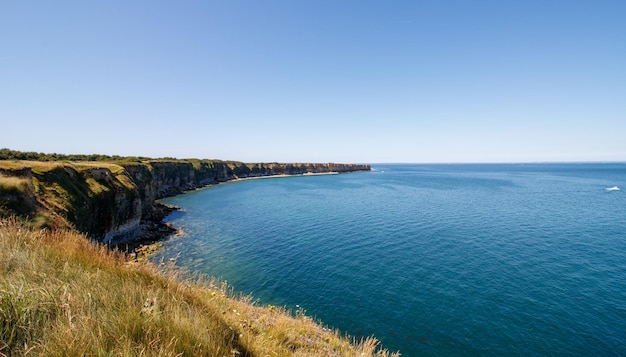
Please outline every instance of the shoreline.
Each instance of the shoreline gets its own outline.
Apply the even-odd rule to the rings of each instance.
[[[329,172],[311,173],[313,172],[298,174],[280,174],[272,175],[256,176],[238,177],[234,179],[226,181],[225,183],[251,180],[264,179],[280,178],[297,177],[317,176],[334,175],[339,175],[341,172],[332,171],[334,172]]]
[[[145,261],[161,247],[167,238],[179,231],[169,223],[164,222],[165,218],[175,211],[179,211],[183,209],[177,206],[165,204],[159,201],[163,198],[176,196],[187,192],[201,190],[221,184],[263,179],[269,179],[316,176],[338,175],[342,172],[331,171],[333,172],[308,173],[298,174],[284,174],[244,177],[239,177],[221,182],[209,183],[198,187],[167,195],[155,201],[153,205],[153,212],[141,222],[138,232],[133,238],[128,241],[112,244],[111,246],[128,254],[132,255],[135,261]],[[352,171],[355,172],[366,172],[364,171]]]
[[[148,159],[90,156],[72,156],[54,155],[52,161],[48,154],[26,153],[7,151],[0,158],[0,216],[14,214],[31,220],[34,225],[51,228],[71,227],[90,236],[92,240],[122,251],[131,252],[144,245],[159,241],[174,231],[164,220],[177,207],[165,207],[159,200],[164,198],[223,183],[260,179],[325,175],[364,171],[371,171],[371,166],[366,164],[316,163],[247,163],[232,161],[188,159]]]

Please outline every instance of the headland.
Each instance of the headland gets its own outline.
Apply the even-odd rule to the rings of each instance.
[[[157,240],[173,231],[161,220],[176,208],[158,203],[158,199],[211,185],[239,180],[302,175],[332,174],[371,170],[370,165],[326,163],[247,163],[232,161],[188,159],[187,160],[113,157],[97,155],[76,155],[72,156],[25,153],[2,149],[0,153],[0,216],[15,216],[29,217],[29,221],[40,227],[72,227],[87,235],[93,240],[115,246],[133,248],[141,244]]]
[[[284,356],[318,355],[333,356],[397,356],[381,348],[379,342],[372,337],[357,341],[308,317],[302,309],[292,311],[280,306],[264,305],[237,294],[225,284],[209,278],[191,278],[176,268],[136,263],[120,250],[108,248],[112,245],[135,245],[147,238],[154,239],[168,233],[160,221],[172,208],[157,203],[159,198],[217,183],[243,179],[297,175],[340,173],[369,170],[369,165],[325,164],[250,164],[228,161],[96,157],[69,157],[56,155],[50,160],[40,154],[14,152],[3,148],[0,152],[0,267],[4,273],[0,275],[0,355],[94,355],[99,354],[134,355],[196,355],[263,356],[272,354]]]

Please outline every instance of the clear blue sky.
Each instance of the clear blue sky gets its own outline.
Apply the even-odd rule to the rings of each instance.
[[[254,0],[246,1],[44,1],[0,0],[0,146],[16,150],[66,153],[213,158],[245,161],[393,162],[626,161],[626,1],[553,1],[543,0],[445,1]]]

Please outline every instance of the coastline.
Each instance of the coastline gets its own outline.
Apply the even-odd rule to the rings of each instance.
[[[291,310],[283,306],[263,305],[237,292],[225,282],[211,277],[194,277],[173,266],[171,260],[162,265],[134,262],[126,256],[99,244],[74,229],[61,228],[57,230],[39,229],[14,216],[0,218],[0,264],[6,268],[2,278],[3,325],[0,331],[0,355],[137,355],[242,356],[399,356],[381,347],[380,342],[373,337],[357,340],[306,315],[304,309]]]
[[[95,161],[88,157],[71,158],[55,155],[51,161],[43,154],[6,151],[0,159],[0,233],[5,259],[12,268],[6,276],[14,278],[8,291],[8,303],[30,308],[10,309],[9,321],[35,321],[21,326],[10,325],[0,339],[7,342],[0,349],[10,354],[64,351],[70,354],[97,354],[103,351],[124,355],[140,350],[163,354],[221,355],[229,352],[233,355],[344,355],[385,356],[394,355],[383,349],[375,338],[371,337],[357,341],[305,315],[303,310],[292,311],[280,306],[259,306],[248,297],[239,296],[224,283],[213,280],[192,280],[169,261],[162,266],[146,262],[147,257],[161,247],[162,240],[177,231],[163,219],[181,208],[165,204],[159,199],[223,183],[268,178],[326,175],[371,170],[369,165],[334,164],[250,164],[212,160],[139,160],[135,158]],[[48,277],[44,285],[52,291],[62,291],[61,296],[41,288],[41,276]],[[15,256],[29,258],[15,260]]]
[[[182,209],[177,206],[164,204],[158,200],[154,203],[154,212],[141,222],[140,228],[136,235],[131,240],[114,244],[112,246],[131,255],[135,261],[143,261],[153,254],[162,246],[162,242],[178,231],[170,224],[163,221],[173,212]],[[221,184],[247,181],[251,180],[317,176],[338,175],[342,173],[334,171],[332,172],[322,172],[316,173],[312,172],[301,174],[284,174],[244,177],[239,177],[222,182],[209,183],[195,188],[168,195],[170,197],[182,194],[192,191],[203,189]]]
[[[234,179],[226,181],[225,183],[230,182],[234,182],[250,180],[263,179],[284,178],[293,177],[297,177],[318,176],[333,175],[337,175],[341,173],[333,171],[334,172],[325,172],[315,173],[311,172],[300,174],[280,174],[272,175],[256,176],[238,177]],[[207,185],[210,186],[212,185]]]
[[[175,230],[162,220],[177,208],[163,205],[159,199],[222,183],[259,179],[325,175],[372,170],[368,164],[308,163],[247,163],[232,161],[188,159],[146,159],[102,157],[102,161],[93,161],[93,156],[54,156],[52,161],[47,154],[13,152],[8,149],[0,158],[0,216],[7,217],[15,215],[40,228],[73,228],[88,235],[94,241],[129,252],[141,246],[160,240]]]

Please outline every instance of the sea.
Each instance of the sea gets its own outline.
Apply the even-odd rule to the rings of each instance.
[[[166,219],[183,233],[168,239],[153,261],[175,259],[177,264],[196,273],[207,274],[227,281],[238,293],[250,294],[258,304],[282,305],[292,310],[304,309],[308,315],[357,339],[374,335],[385,348],[409,356],[626,356],[626,171],[626,163],[545,163],[529,164],[373,164],[373,171],[334,175],[285,177],[224,183],[162,200],[182,208]]]

